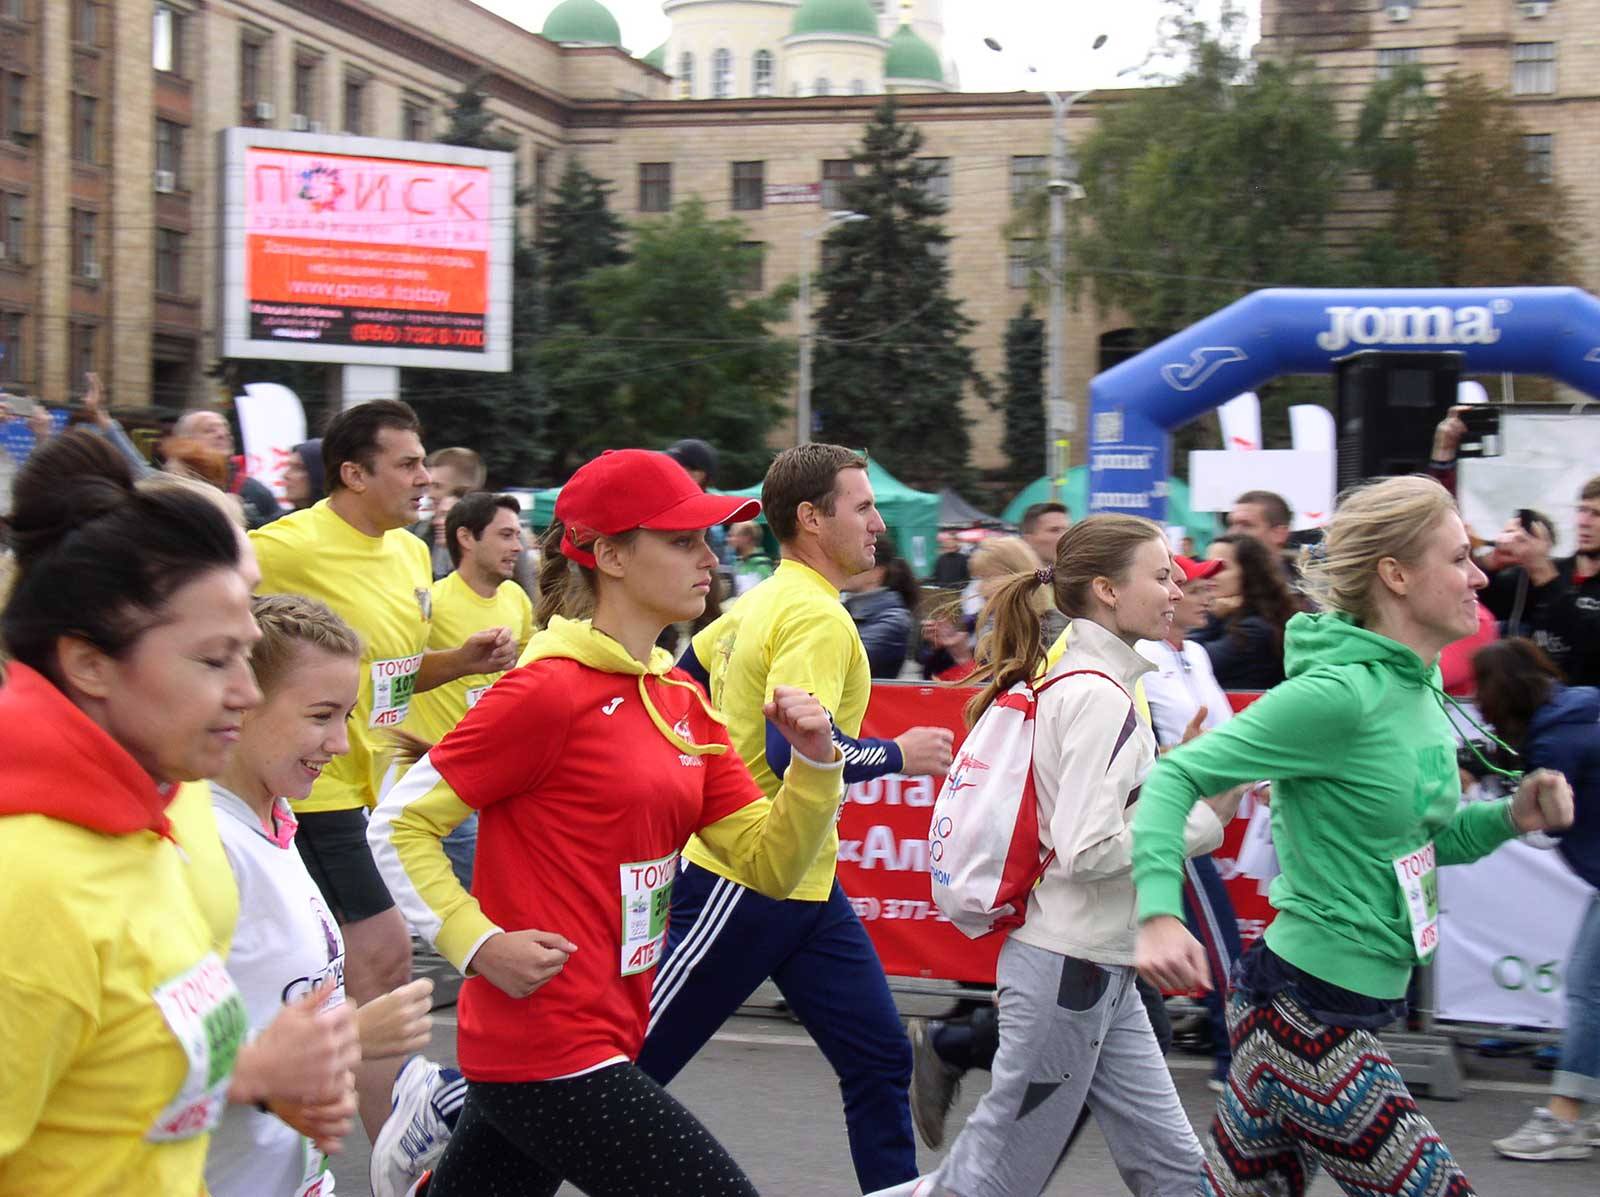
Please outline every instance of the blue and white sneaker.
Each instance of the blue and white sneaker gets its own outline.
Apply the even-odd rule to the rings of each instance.
[[[406,1061],[391,1089],[391,1111],[374,1143],[369,1164],[369,1180],[373,1197],[404,1197],[429,1168],[437,1162],[447,1146],[454,1121],[453,1114],[458,1113],[465,1091],[465,1083],[458,1072],[445,1069],[417,1054]]]

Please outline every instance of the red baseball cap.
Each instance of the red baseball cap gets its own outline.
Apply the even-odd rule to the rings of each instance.
[[[579,468],[561,490],[555,506],[555,517],[566,526],[560,547],[563,555],[591,569],[596,563],[589,546],[598,535],[616,535],[640,528],[664,531],[704,529],[733,520],[753,518],[761,510],[758,500],[703,492],[678,462],[661,452],[637,449],[609,450]]]
[[[1223,568],[1224,563],[1220,560],[1198,561],[1186,556],[1174,554],[1173,560],[1184,575],[1184,581],[1193,581],[1211,577]]]

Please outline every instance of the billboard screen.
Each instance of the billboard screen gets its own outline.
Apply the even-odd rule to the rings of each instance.
[[[232,128],[224,132],[223,356],[497,371],[510,369],[510,271],[514,222],[511,155],[423,143]]]

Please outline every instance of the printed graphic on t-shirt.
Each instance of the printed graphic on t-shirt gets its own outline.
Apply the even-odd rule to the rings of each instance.
[[[188,1061],[188,1070],[179,1091],[157,1117],[145,1138],[152,1142],[180,1141],[210,1131],[219,1123],[226,1106],[226,1094],[236,1057],[248,1031],[248,1016],[241,997],[220,959],[210,952],[188,971],[156,988],[152,996]]]
[[[313,895],[307,899],[321,931],[327,962],[326,966],[309,975],[296,978],[284,986],[280,996],[283,1004],[288,1005],[300,999],[325,982],[331,982],[334,987],[324,1000],[321,1009],[334,1009],[345,1001],[344,985],[345,953],[338,925],[319,896]]]
[[[673,728],[674,734],[683,740],[691,743],[695,741],[687,716],[677,722]],[[692,753],[680,753],[679,758],[681,766],[693,768],[704,768],[704,763],[700,756]]]
[[[409,657],[378,660],[371,664],[372,692],[373,698],[369,727],[386,727],[399,726],[404,720],[415,693],[415,681],[423,658],[421,653]]]
[[[625,976],[647,971],[656,965],[665,944],[672,886],[676,875],[678,856],[674,853],[657,860],[622,864],[620,871],[622,918],[621,973]]]

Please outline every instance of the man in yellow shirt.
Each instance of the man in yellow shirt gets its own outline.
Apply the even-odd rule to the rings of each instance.
[[[446,543],[454,569],[432,587],[432,620],[427,647],[437,649],[459,644],[476,633],[505,628],[514,636],[519,655],[533,633],[533,607],[527,594],[513,579],[522,550],[520,505],[513,496],[479,491],[460,498],[450,510],[445,523]],[[404,729],[428,745],[436,744],[446,736],[501,673],[470,674],[416,696]],[[463,887],[470,890],[477,831],[476,812],[444,839],[443,846]]]
[[[475,633],[454,649],[428,650],[432,580],[427,547],[407,532],[428,484],[418,419],[408,404],[380,399],[345,410],[331,422],[322,440],[327,498],[250,533],[263,576],[257,593],[295,593],[323,601],[356,630],[363,642],[359,699],[349,725],[350,752],[326,765],[306,800],[293,804],[300,824],[295,841],[346,941],[346,993],[361,1005],[410,981],[410,933],[376,867],[366,841],[367,812],[374,804],[389,760],[384,732],[403,723],[414,695],[468,675],[505,670],[516,660],[516,643],[506,628]],[[390,1111],[391,1089],[400,1060],[364,1062],[356,1075],[362,1118],[369,1136],[375,1136]]]
[[[655,979],[649,1031],[637,1065],[660,1083],[668,1082],[761,982],[770,976],[839,1075],[852,1158],[863,1192],[890,1187],[918,1174],[907,1097],[912,1055],[875,949],[835,878],[838,837],[831,833],[804,879],[787,900],[769,899],[741,882],[737,871],[699,838],[689,841],[673,891],[666,959]],[[839,594],[844,580],[874,565],[877,534],[884,530],[862,457],[839,446],[812,443],[778,455],[763,484],[763,510],[781,546],[782,559],[775,573],[749,590],[728,612],[697,635],[680,665],[707,685],[714,703],[727,719],[731,741],[768,797],[776,793],[789,756],[783,736],[767,726],[761,710],[777,685],[809,691],[832,716],[849,783],[893,772],[942,776],[949,765],[953,737],[948,728],[915,728],[892,741],[857,740],[872,685],[866,651]]]

